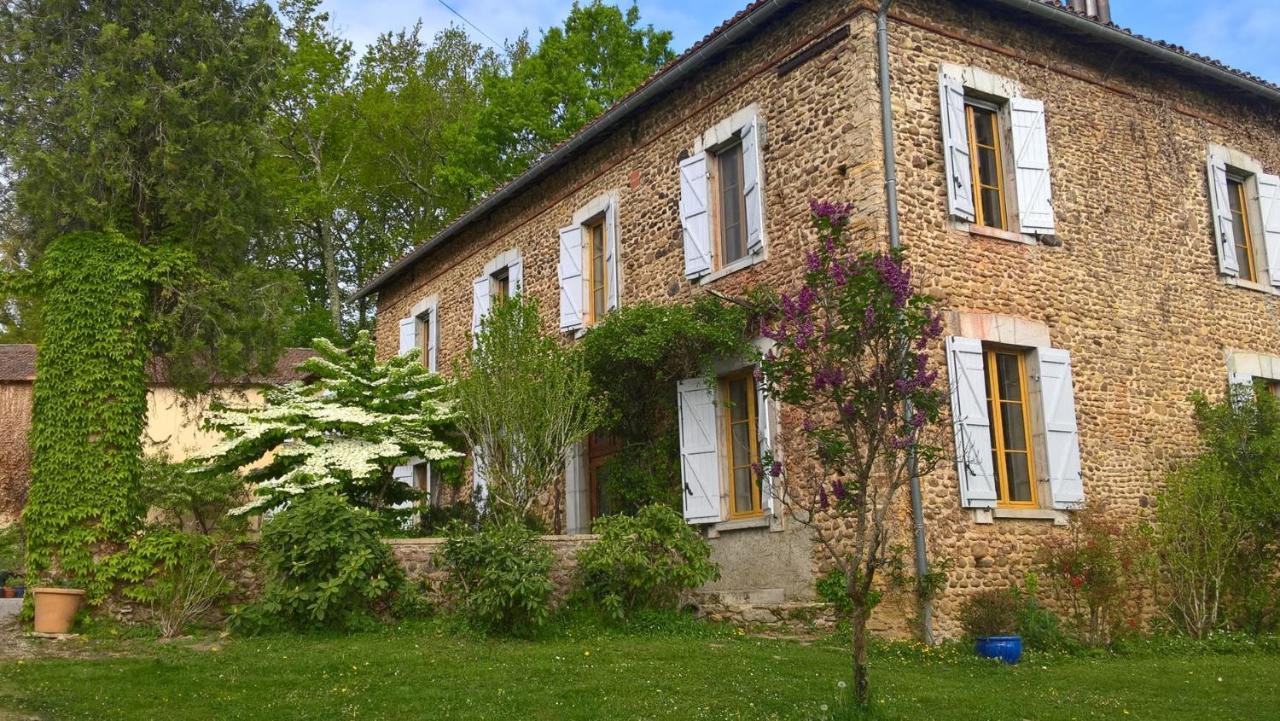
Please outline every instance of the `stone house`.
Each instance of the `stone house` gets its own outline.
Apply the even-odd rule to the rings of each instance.
[[[208,391],[194,398],[187,397],[170,382],[163,368],[156,364],[148,366],[147,423],[142,437],[144,453],[153,456],[162,454],[178,462],[212,447],[222,440],[219,434],[202,428],[203,413],[215,399],[241,403],[259,401],[263,386],[303,380],[305,376],[297,370],[297,365],[314,353],[308,348],[286,348],[271,372],[229,380],[216,380]],[[31,450],[29,444],[34,382],[37,369],[37,347],[29,344],[0,344],[0,436],[5,440],[0,447],[0,526],[18,519],[24,505],[30,481]]]
[[[1103,503],[1120,515],[1139,514],[1168,466],[1195,447],[1188,395],[1193,389],[1221,395],[1229,382],[1280,376],[1280,86],[1112,25],[1106,0],[901,0],[885,4],[894,184],[887,184],[878,72],[877,1],[755,1],[537,164],[391,266],[358,292],[378,296],[377,343],[382,357],[421,346],[426,363],[442,367],[463,353],[494,295],[521,291],[540,299],[547,326],[575,336],[612,308],[641,300],[685,303],[714,290],[731,295],[756,282],[790,287],[801,275],[810,199],[852,202],[854,227],[884,248],[893,232],[886,186],[896,185],[897,221],[918,284],[948,308],[945,346],[936,350],[950,387],[956,463],[923,476],[918,528],[930,559],[949,559],[952,571],[935,607],[934,632],[957,636],[956,610],[968,592],[1019,580],[1041,543],[1083,503]],[[725,359],[718,387],[693,378],[679,387],[685,515],[710,537],[724,577],[705,590],[757,605],[809,600],[823,560],[802,528],[771,497],[741,482],[741,466],[765,443],[786,452],[784,433],[796,414],[757,394],[747,359]],[[569,533],[587,530],[592,514],[591,448],[581,448],[567,462],[560,527]],[[910,607],[877,612],[881,629],[903,632]],[[748,451],[724,441],[740,428],[755,428]]]

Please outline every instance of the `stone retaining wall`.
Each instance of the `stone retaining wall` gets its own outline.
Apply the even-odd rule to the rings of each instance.
[[[434,556],[447,539],[437,537],[427,538],[389,539],[385,541],[391,548],[397,560],[411,579],[426,581],[430,593],[436,593],[445,579],[445,574],[435,563]],[[576,557],[578,551],[595,540],[597,536],[589,534],[545,535],[540,539],[550,546],[555,557],[551,575],[555,588],[554,596],[557,600],[563,598],[571,590],[577,562]]]

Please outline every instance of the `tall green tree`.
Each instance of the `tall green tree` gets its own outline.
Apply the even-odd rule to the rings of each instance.
[[[262,229],[272,221],[261,190],[264,129],[283,50],[274,13],[265,3],[234,0],[13,0],[0,5],[0,152],[13,205],[3,233],[22,253],[8,252],[8,263],[34,264],[51,240],[70,231],[113,228],[140,245],[185,251],[194,261],[184,283],[149,290],[150,350],[172,356],[171,373],[192,380],[212,369],[244,371],[257,359],[269,363],[277,348],[283,300],[289,287],[282,278],[257,267]],[[27,316],[8,323],[26,323],[35,308],[28,308]]]

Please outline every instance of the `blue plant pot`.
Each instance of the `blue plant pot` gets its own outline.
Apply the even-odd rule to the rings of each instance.
[[[1009,636],[997,636],[983,637],[976,640],[975,645],[975,650],[978,656],[985,658],[997,659],[1004,663],[1012,665],[1018,662],[1022,654],[1022,641],[1020,636],[1011,635]]]
[[[14,598],[23,598],[25,594],[25,586],[13,586],[14,594]]]

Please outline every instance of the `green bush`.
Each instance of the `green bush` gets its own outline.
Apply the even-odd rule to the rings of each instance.
[[[486,630],[501,633],[523,633],[540,627],[550,616],[550,600],[554,587],[550,577],[554,559],[551,549],[539,539],[536,533],[518,522],[482,526],[477,532],[457,525],[436,557],[438,565],[449,574],[444,590],[451,606],[473,625]]]
[[[231,587],[221,567],[231,550],[230,540],[162,527],[152,527],[131,538],[124,552],[113,556],[107,563],[112,566],[110,576],[125,583],[122,593],[125,597],[145,604],[153,613],[162,636],[168,638],[179,635],[190,625],[209,613]]]
[[[643,508],[634,516],[608,516],[597,519],[593,529],[601,538],[579,551],[577,573],[581,594],[615,619],[621,619],[640,609],[669,609],[677,606],[682,593],[719,577],[718,567],[710,560],[711,548],[698,532],[686,523],[680,514],[665,505],[651,505]]]
[[[261,600],[237,613],[237,625],[247,630],[275,625],[297,628],[351,628],[375,619],[402,615],[418,599],[388,546],[380,540],[381,519],[371,511],[354,508],[334,493],[312,492],[299,497],[293,504],[264,524],[258,553],[265,577]]]
[[[965,599],[960,611],[960,621],[967,637],[972,639],[1013,634],[1018,630],[1019,615],[1023,604],[1015,589],[986,589]]]
[[[243,517],[228,516],[228,511],[244,502],[247,492],[245,480],[236,473],[220,472],[194,472],[191,463],[172,463],[165,456],[144,458],[140,493],[142,502],[156,515],[156,520],[176,529],[208,534],[220,530],[231,530],[243,526]]]
[[[1026,648],[1038,651],[1074,651],[1079,644],[1063,629],[1061,619],[1054,613],[1040,604],[1038,600],[1038,575],[1029,572],[1024,580],[1025,588],[1013,590],[1020,602],[1017,616],[1016,629]]]

